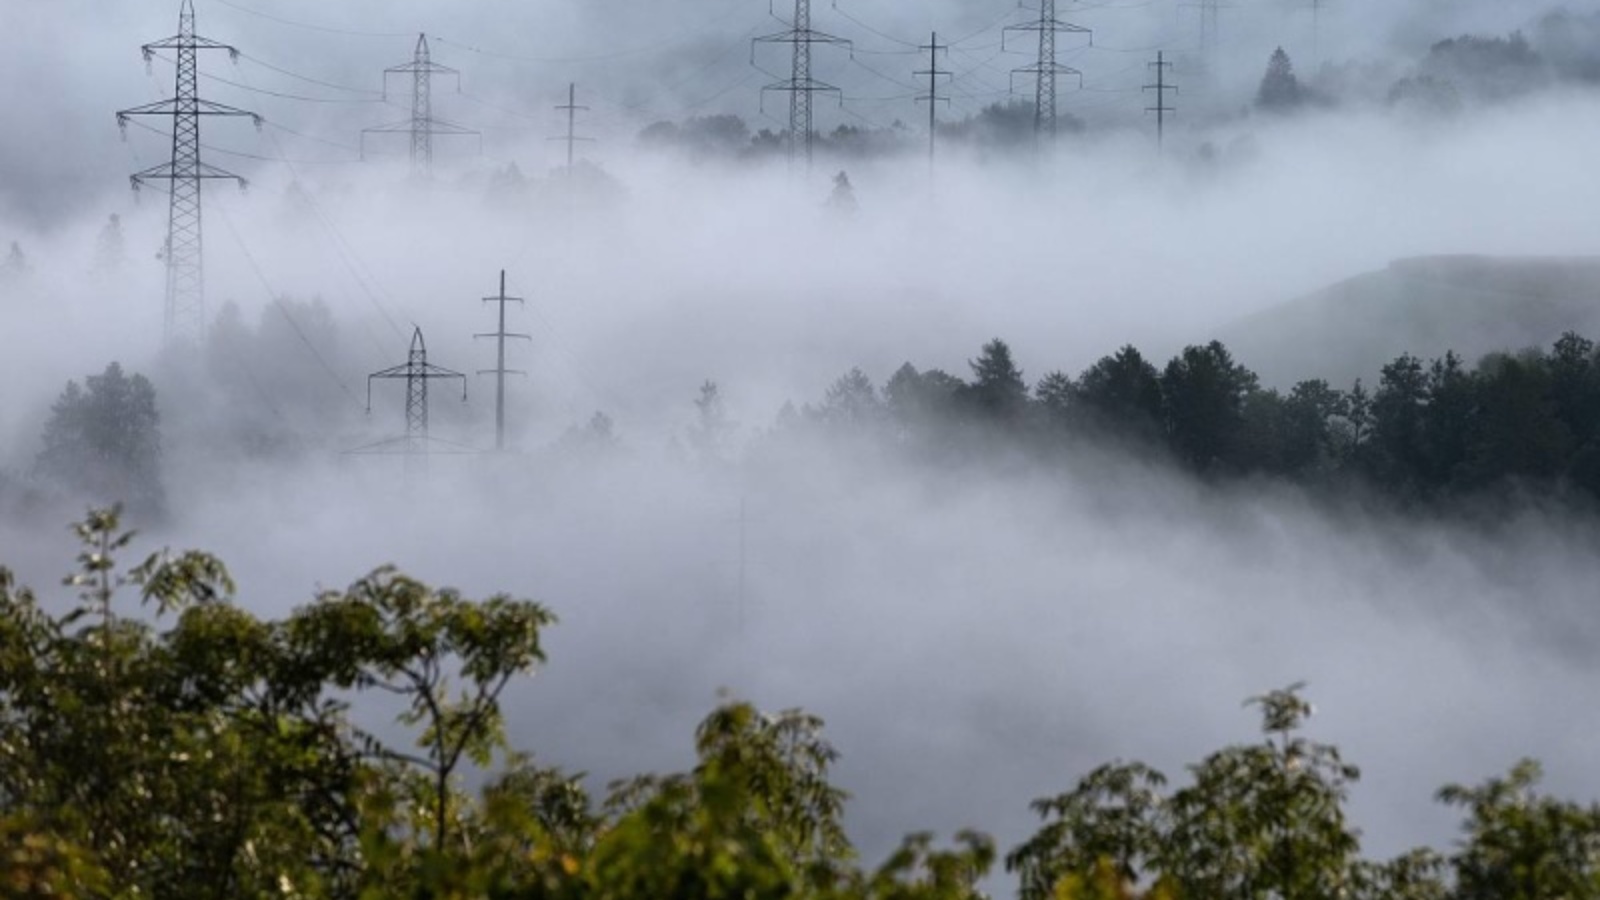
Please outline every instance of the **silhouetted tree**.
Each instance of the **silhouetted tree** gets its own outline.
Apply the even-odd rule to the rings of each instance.
[[[1289,111],[1301,105],[1305,99],[1303,90],[1294,72],[1292,63],[1287,53],[1280,47],[1273,52],[1259,87],[1256,102],[1257,107],[1265,111],[1278,112]]]
[[[1189,346],[1169,362],[1161,378],[1165,425],[1170,444],[1179,457],[1197,471],[1209,472],[1232,464],[1243,419],[1245,399],[1257,389],[1258,377],[1235,361],[1221,342],[1213,341],[1204,346]]]
[[[1059,371],[1052,371],[1040,380],[1034,388],[1034,397],[1047,422],[1056,425],[1070,424],[1074,403],[1075,387],[1070,377]]]
[[[837,429],[856,432],[876,426],[882,422],[885,414],[884,404],[871,380],[858,368],[852,368],[849,372],[837,379],[827,390],[821,406],[807,410],[814,419],[826,425]]]
[[[1552,372],[1541,355],[1512,356],[1497,354],[1483,361],[1472,377],[1476,412],[1471,445],[1460,480],[1470,488],[1508,477],[1550,480],[1562,474],[1573,451],[1572,434],[1558,415]]]
[[[1382,368],[1378,387],[1373,396],[1371,410],[1373,434],[1368,458],[1369,470],[1379,482],[1392,488],[1411,484],[1423,469],[1424,453],[1423,417],[1427,398],[1427,377],[1420,360],[1409,354],[1403,354]]]
[[[951,415],[956,399],[965,388],[964,383],[957,378],[937,369],[920,372],[908,362],[902,365],[887,382],[884,391],[886,405],[892,418],[900,426],[902,437],[913,430],[945,421]]]
[[[846,172],[842,170],[834,176],[833,187],[827,202],[828,209],[836,214],[848,216],[856,213],[858,209],[858,203],[850,180]]]
[[[1444,358],[1433,361],[1429,366],[1426,391],[1427,401],[1423,415],[1423,455],[1425,462],[1420,474],[1426,483],[1436,488],[1446,486],[1459,477],[1461,466],[1466,462],[1478,412],[1475,385],[1455,352],[1447,352]]]
[[[12,241],[7,255],[3,263],[0,263],[0,281],[12,282],[19,281],[32,274],[32,266],[26,254],[17,241]]]
[[[714,381],[706,380],[699,389],[699,396],[693,401],[697,411],[696,421],[689,431],[690,446],[701,461],[716,461],[722,459],[726,449],[725,443],[732,426],[728,419],[718,386]]]
[[[71,380],[55,403],[43,433],[43,448],[36,458],[35,471],[43,479],[97,503],[126,503],[129,509],[149,518],[164,515],[165,495],[160,475],[161,447],[155,389],[143,375],[127,376],[115,361],[100,375],[87,376],[83,387]]]
[[[997,337],[984,345],[979,359],[968,361],[975,378],[963,393],[977,408],[991,414],[1010,417],[1020,414],[1026,406],[1028,399],[1028,390],[1021,370],[1015,365],[1008,345]]]
[[[1083,420],[1090,425],[1107,428],[1126,435],[1153,438],[1160,435],[1163,410],[1160,377],[1156,368],[1133,346],[1127,345],[1111,356],[1103,357],[1079,376],[1074,389],[1074,398],[1083,413]]]
[[[1438,42],[1433,46],[1419,67],[1421,75],[1452,84],[1465,94],[1485,100],[1501,100],[1524,94],[1549,83],[1549,68],[1520,31],[1506,37],[1486,37],[1467,35]]]

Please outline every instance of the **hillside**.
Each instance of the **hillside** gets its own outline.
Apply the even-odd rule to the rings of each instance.
[[[1571,329],[1592,338],[1600,334],[1600,257],[1503,258],[1476,256],[1436,256],[1397,260],[1383,270],[1359,275],[1315,293],[1240,320],[1222,329],[1218,336],[1269,385],[1284,386],[1305,378],[1320,377],[1342,386],[1359,377],[1373,384],[1382,365],[1406,351],[1429,359],[1453,348],[1470,363],[1488,352],[1548,345],[1563,332]]]

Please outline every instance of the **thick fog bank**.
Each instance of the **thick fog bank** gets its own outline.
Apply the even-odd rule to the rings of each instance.
[[[605,779],[689,764],[691,728],[724,687],[768,707],[803,706],[824,716],[844,756],[839,778],[855,795],[849,821],[870,859],[916,828],[986,827],[1010,844],[1029,832],[1028,799],[1067,788],[1075,778],[1109,758],[1142,758],[1171,772],[1226,742],[1255,740],[1255,720],[1241,699],[1304,678],[1320,711],[1311,733],[1341,745],[1366,771],[1354,808],[1373,855],[1449,840],[1454,815],[1430,801],[1444,781],[1486,778],[1526,754],[1547,762],[1552,790],[1586,798],[1600,793],[1589,764],[1596,721],[1581,701],[1596,688],[1591,587],[1600,570],[1593,526],[1532,514],[1491,532],[1352,512],[1316,511],[1297,494],[1263,487],[1218,491],[1139,462],[1082,454],[1064,472],[946,473],[819,452],[778,464],[710,468],[650,449],[626,446],[591,457],[433,458],[427,480],[407,486],[395,460],[346,460],[199,497],[156,540],[220,553],[244,587],[239,601],[261,614],[280,614],[383,563],[478,596],[501,591],[544,600],[560,614],[545,672],[515,688],[508,705],[514,743],[546,760]],[[68,564],[63,533],[50,568],[34,557],[22,573],[40,585]]]

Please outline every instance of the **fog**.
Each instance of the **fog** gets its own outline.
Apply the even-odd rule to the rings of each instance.
[[[0,150],[0,247],[18,240],[34,271],[0,288],[2,468],[24,478],[61,386],[117,361],[158,381],[172,518],[147,529],[145,545],[208,548],[229,562],[252,611],[279,615],[384,563],[478,596],[503,591],[546,601],[563,620],[548,636],[549,666],[509,698],[515,744],[597,780],[688,765],[692,727],[724,688],[769,708],[803,706],[826,718],[853,801],[847,819],[870,862],[911,830],[982,827],[1011,847],[1030,831],[1028,803],[1114,757],[1143,759],[1171,773],[1225,743],[1255,739],[1244,697],[1305,679],[1319,711],[1310,728],[1364,767],[1354,815],[1374,856],[1450,839],[1454,815],[1430,800],[1437,786],[1495,775],[1524,755],[1544,760],[1553,791],[1600,796],[1593,760],[1597,553],[1594,523],[1536,507],[1490,528],[1326,504],[1272,483],[1212,486],[1117,452],[1084,450],[1062,467],[933,471],[868,446],[784,446],[769,434],[783,404],[816,402],[834,378],[857,365],[880,385],[904,361],[962,376],[985,340],[1004,337],[1031,381],[1056,368],[1074,374],[1127,342],[1159,361],[1244,317],[1398,258],[1428,254],[1593,255],[1592,149],[1600,143],[1600,91],[1568,83],[1437,120],[1358,103],[1287,118],[1242,115],[1273,46],[1308,47],[1306,12],[1290,5],[1228,9],[1227,63],[1157,155],[1138,88],[1156,46],[1191,51],[1194,10],[1168,2],[1061,9],[1095,28],[1099,50],[1070,50],[1088,90],[1062,93],[1062,108],[1092,125],[1036,159],[948,146],[931,172],[920,151],[865,161],[821,156],[812,175],[790,175],[781,159],[723,165],[640,148],[634,135],[653,120],[727,110],[775,130],[776,98],[760,113],[747,38],[781,29],[760,3],[338,4],[200,1],[199,31],[303,76],[376,89],[380,69],[408,60],[415,31],[436,33],[435,59],[462,70],[467,102],[441,89],[437,113],[484,130],[484,150],[438,138],[435,180],[413,183],[395,146],[351,166],[358,130],[406,115],[379,102],[344,109],[201,86],[270,118],[259,138],[245,122],[206,122],[206,144],[248,156],[208,156],[252,179],[248,193],[206,188],[207,294],[213,319],[231,304],[245,329],[280,332],[273,357],[161,359],[163,195],[127,193],[125,175],[163,160],[162,137],[135,129],[119,144],[113,112],[166,95],[170,65],[144,76],[136,47],[174,31],[167,2],[95,8],[77,1],[23,9],[3,94],[14,119]],[[399,386],[379,383],[366,413],[367,373],[403,362],[413,325],[424,330],[431,362],[470,374],[467,403],[451,383],[432,387],[433,436],[484,448],[493,444],[492,356],[490,296],[507,270],[510,329],[533,337],[510,345],[510,454],[435,456],[424,479],[404,478],[398,460],[345,453],[403,430]],[[1543,12],[1507,4],[1344,2],[1326,12],[1319,56],[1403,64],[1438,39],[1467,31],[1501,36]],[[869,29],[919,42],[930,28],[995,44],[1008,4],[842,2],[814,22],[870,48],[903,50]],[[70,566],[69,503],[5,501],[0,559],[43,590]],[[561,189],[558,103],[570,79],[596,84],[584,148],[613,186],[573,196]],[[685,449],[701,383],[716,382],[734,423],[718,462]],[[954,53],[950,68],[973,74],[953,118],[997,100],[987,47]],[[601,455],[549,449],[599,410],[614,420],[618,447]],[[861,69],[818,52],[818,74],[864,96],[904,92]],[[128,259],[112,272],[95,268],[96,237],[110,214],[120,214]],[[531,179],[525,202],[499,202],[489,180],[510,161]],[[860,211],[842,218],[823,205],[837,170],[848,169]],[[204,71],[279,91],[294,85],[217,58]],[[872,125],[926,115],[904,102],[846,108]],[[875,70],[909,73],[918,57],[860,55]],[[288,451],[246,452],[244,433],[282,436]],[[858,119],[819,101],[823,129]],[[325,305],[327,329],[307,332],[312,297]],[[1298,348],[1286,340],[1279,359],[1244,364],[1291,368]]]

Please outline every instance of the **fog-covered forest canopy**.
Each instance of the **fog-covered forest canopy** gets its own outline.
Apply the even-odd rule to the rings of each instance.
[[[437,0],[54,0],[9,15],[0,169],[0,800],[0,894],[25,896],[812,897],[822,900],[1600,897],[1600,665],[1600,284],[1592,153],[1600,143],[1600,0],[1190,3],[1035,2],[854,0],[810,4],[729,0],[444,3]]]
[[[1269,476],[1341,495],[1355,487],[1402,507],[1495,495],[1504,503],[1529,494],[1568,501],[1586,510],[1599,498],[1597,428],[1600,424],[1600,370],[1594,342],[1569,331],[1549,349],[1490,354],[1471,367],[1452,351],[1428,362],[1406,353],[1384,366],[1370,389],[1359,378],[1347,388],[1332,387],[1323,379],[1302,380],[1283,392],[1267,387],[1219,341],[1187,347],[1159,368],[1130,345],[1100,359],[1074,378],[1055,370],[1029,386],[1004,340],[985,343],[966,379],[904,363],[880,390],[857,368],[839,377],[819,401],[782,417],[769,440],[776,444],[808,433],[899,448],[913,458],[958,465],[1022,451],[1044,461],[1070,456],[1083,442],[1109,441],[1160,458],[1207,479]]]

